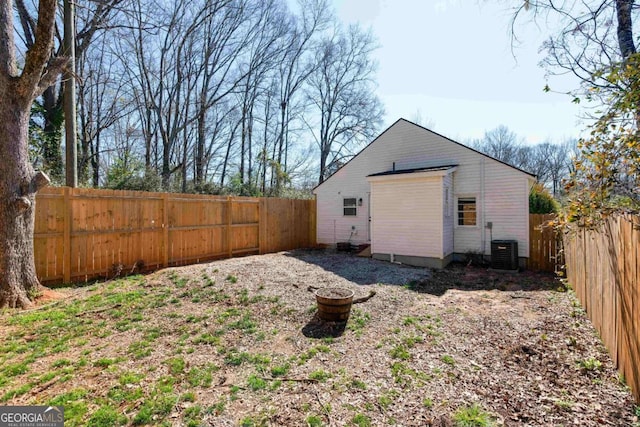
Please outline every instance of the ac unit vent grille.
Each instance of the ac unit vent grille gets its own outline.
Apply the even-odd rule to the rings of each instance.
[[[518,270],[518,248],[517,241],[513,240],[493,240],[491,243],[491,266],[493,269],[506,270]]]

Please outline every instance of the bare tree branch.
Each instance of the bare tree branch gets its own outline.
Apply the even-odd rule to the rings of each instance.
[[[25,60],[25,64],[18,83],[17,90],[29,103],[38,95],[43,91],[41,83],[53,46],[53,34],[55,26],[55,22],[57,6],[57,0],[40,0],[38,10],[38,16],[35,33],[35,39],[33,44],[26,54]],[[51,73],[60,72],[61,66],[51,68]]]

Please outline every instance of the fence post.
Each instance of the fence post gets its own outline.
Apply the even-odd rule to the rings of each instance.
[[[169,263],[169,215],[168,211],[169,205],[169,193],[163,193],[162,199],[163,215],[163,266],[164,268],[168,267]]]
[[[266,233],[267,225],[266,227],[267,219],[267,203],[266,198],[260,198],[259,205],[258,235],[259,249],[259,254],[261,255],[265,253],[266,243]]]
[[[314,195],[314,198],[310,201],[309,205],[310,219],[310,231],[309,229],[310,246],[313,247],[317,246],[317,195]]]
[[[233,254],[232,231],[232,197],[228,195],[227,200],[227,234],[228,254],[228,258],[232,258]]]
[[[72,217],[73,219],[70,197],[71,187],[64,187],[64,207],[65,211],[64,216],[64,221],[63,244],[64,250],[63,273],[63,279],[64,283],[71,283],[71,235]]]

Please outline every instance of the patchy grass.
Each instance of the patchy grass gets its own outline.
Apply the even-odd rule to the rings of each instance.
[[[496,426],[490,414],[482,409],[479,405],[474,403],[470,406],[464,406],[460,408],[454,413],[453,417],[456,427],[491,427]]]
[[[401,345],[395,345],[390,352],[391,357],[402,360],[407,360],[411,358],[411,355],[405,346]]]
[[[333,376],[329,373],[321,369],[317,369],[319,370],[314,371],[309,374],[309,378],[320,382],[324,382],[328,379],[332,377]]]
[[[250,390],[255,391],[262,390],[266,388],[267,388],[267,382],[265,379],[252,374],[253,375],[250,375],[247,381],[248,386]]]
[[[114,408],[109,406],[102,406],[93,413],[89,419],[87,424],[91,426],[100,427],[122,426],[127,424],[128,420],[126,416],[122,414]]]
[[[441,357],[441,361],[448,365],[453,366],[455,366],[455,360],[452,356],[448,355],[444,355]]]
[[[602,367],[602,363],[597,359],[593,357],[587,357],[589,358],[583,359],[578,361],[578,366],[585,371],[599,371]]]
[[[627,388],[617,381],[611,362],[570,292],[556,292],[556,285],[542,286],[538,276],[489,276],[476,269],[454,268],[425,278],[426,271],[366,259],[306,252],[241,258],[163,271],[145,277],[135,276],[73,289],[61,289],[69,298],[25,312],[7,310],[0,312],[0,402],[4,405],[64,405],[66,426],[173,425],[307,426],[342,425],[360,426],[411,425],[417,420],[431,420],[443,425],[492,426],[497,422],[492,413],[507,419],[523,416],[516,424],[594,426],[598,423],[633,425],[635,414]],[[316,315],[314,297],[305,287],[318,284],[350,287],[360,296],[375,288],[376,296],[365,303],[354,305],[348,323],[339,331],[316,339],[305,336],[304,327]],[[527,298],[502,290],[505,280],[519,280]],[[463,391],[478,396],[476,405],[465,402]],[[541,396],[539,386],[559,392],[554,396]]]
[[[320,427],[324,425],[324,424],[321,417],[316,415],[309,415],[305,420],[306,423],[308,427]]]
[[[371,320],[371,315],[357,308],[352,308],[351,314],[349,320],[347,324],[347,328],[352,331],[358,337],[362,336],[367,325]]]
[[[371,419],[366,415],[359,413],[352,418],[351,423],[356,426],[361,427],[369,427],[373,424],[371,424]]]
[[[272,367],[270,372],[273,377],[279,377],[287,375],[290,369],[290,365],[289,363],[285,363],[285,364],[274,366]]]

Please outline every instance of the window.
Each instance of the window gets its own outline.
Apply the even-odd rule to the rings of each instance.
[[[356,198],[344,198],[343,201],[343,212],[344,216],[356,216],[357,214],[357,202]]]
[[[458,198],[458,225],[463,226],[476,226],[476,197],[469,197],[467,198]]]

